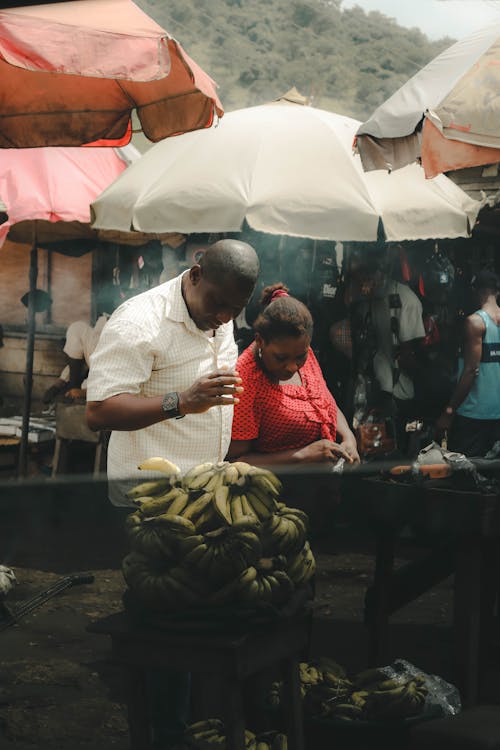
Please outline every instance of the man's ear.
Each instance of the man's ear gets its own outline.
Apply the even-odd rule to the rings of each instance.
[[[201,268],[199,264],[194,264],[189,271],[189,277],[192,285],[194,286],[198,285],[201,279]]]

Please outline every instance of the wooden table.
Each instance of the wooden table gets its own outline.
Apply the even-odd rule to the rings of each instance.
[[[126,668],[129,680],[128,714],[132,750],[147,750],[151,745],[146,675],[148,669],[161,667],[186,672],[217,675],[223,677],[226,696],[224,721],[228,750],[245,750],[242,684],[246,678],[275,664],[281,666],[283,681],[283,706],[289,750],[304,750],[302,712],[298,664],[301,653],[308,644],[311,615],[310,610],[291,617],[277,619],[248,632],[224,633],[177,632],[134,624],[124,611],[92,623],[88,628],[89,632],[110,635],[112,643],[112,659]]]
[[[364,505],[376,537],[376,558],[372,605],[366,615],[371,637],[371,660],[374,665],[384,664],[388,635],[389,615],[441,580],[454,572],[454,618],[455,680],[465,706],[475,705],[478,701],[482,658],[482,651],[487,643],[492,620],[493,607],[498,588],[500,525],[500,496],[440,488],[438,483],[429,482],[418,486],[378,480],[362,480],[365,486]],[[400,530],[408,524],[417,529],[427,541],[430,556],[419,570],[416,565],[411,572],[409,590],[397,582],[402,568],[395,575],[394,568],[395,551],[401,540]]]

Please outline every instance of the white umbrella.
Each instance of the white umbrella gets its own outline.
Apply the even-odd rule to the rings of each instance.
[[[185,134],[156,144],[100,195],[92,205],[93,226],[99,229],[151,232],[220,232],[242,230],[245,219],[253,229],[267,233],[332,240],[373,241],[380,235],[380,220],[387,240],[418,239],[467,236],[481,206],[443,176],[427,182],[420,167],[413,165],[395,175],[365,175],[359,157],[352,152],[352,143],[359,121],[308,106],[282,101],[227,113],[217,128]]]
[[[373,114],[358,130],[356,142],[365,169],[397,169],[420,158],[428,178],[442,172],[500,161],[500,22],[455,43],[418,72],[385,102],[377,108]]]

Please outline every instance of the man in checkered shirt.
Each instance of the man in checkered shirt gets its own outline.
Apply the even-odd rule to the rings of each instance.
[[[125,302],[111,316],[91,357],[87,388],[87,423],[92,430],[112,430],[108,452],[108,477],[110,481],[110,498],[114,505],[130,505],[124,493],[138,473],[137,465],[153,455],[166,457],[185,471],[192,466],[205,461],[217,462],[224,459],[230,442],[233,406],[241,389],[241,381],[234,369],[237,357],[232,322],[247,303],[253,291],[259,271],[258,257],[251,246],[241,241],[225,239],[211,245],[198,262],[182,274]]]

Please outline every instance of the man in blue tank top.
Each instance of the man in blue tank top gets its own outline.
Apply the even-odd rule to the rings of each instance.
[[[436,426],[438,435],[449,431],[448,449],[470,456],[484,456],[500,438],[500,308],[497,303],[500,287],[500,279],[495,273],[483,269],[472,280],[471,284],[477,295],[480,307],[476,312],[466,318],[462,354],[459,361],[458,380],[448,405],[439,418]]]

